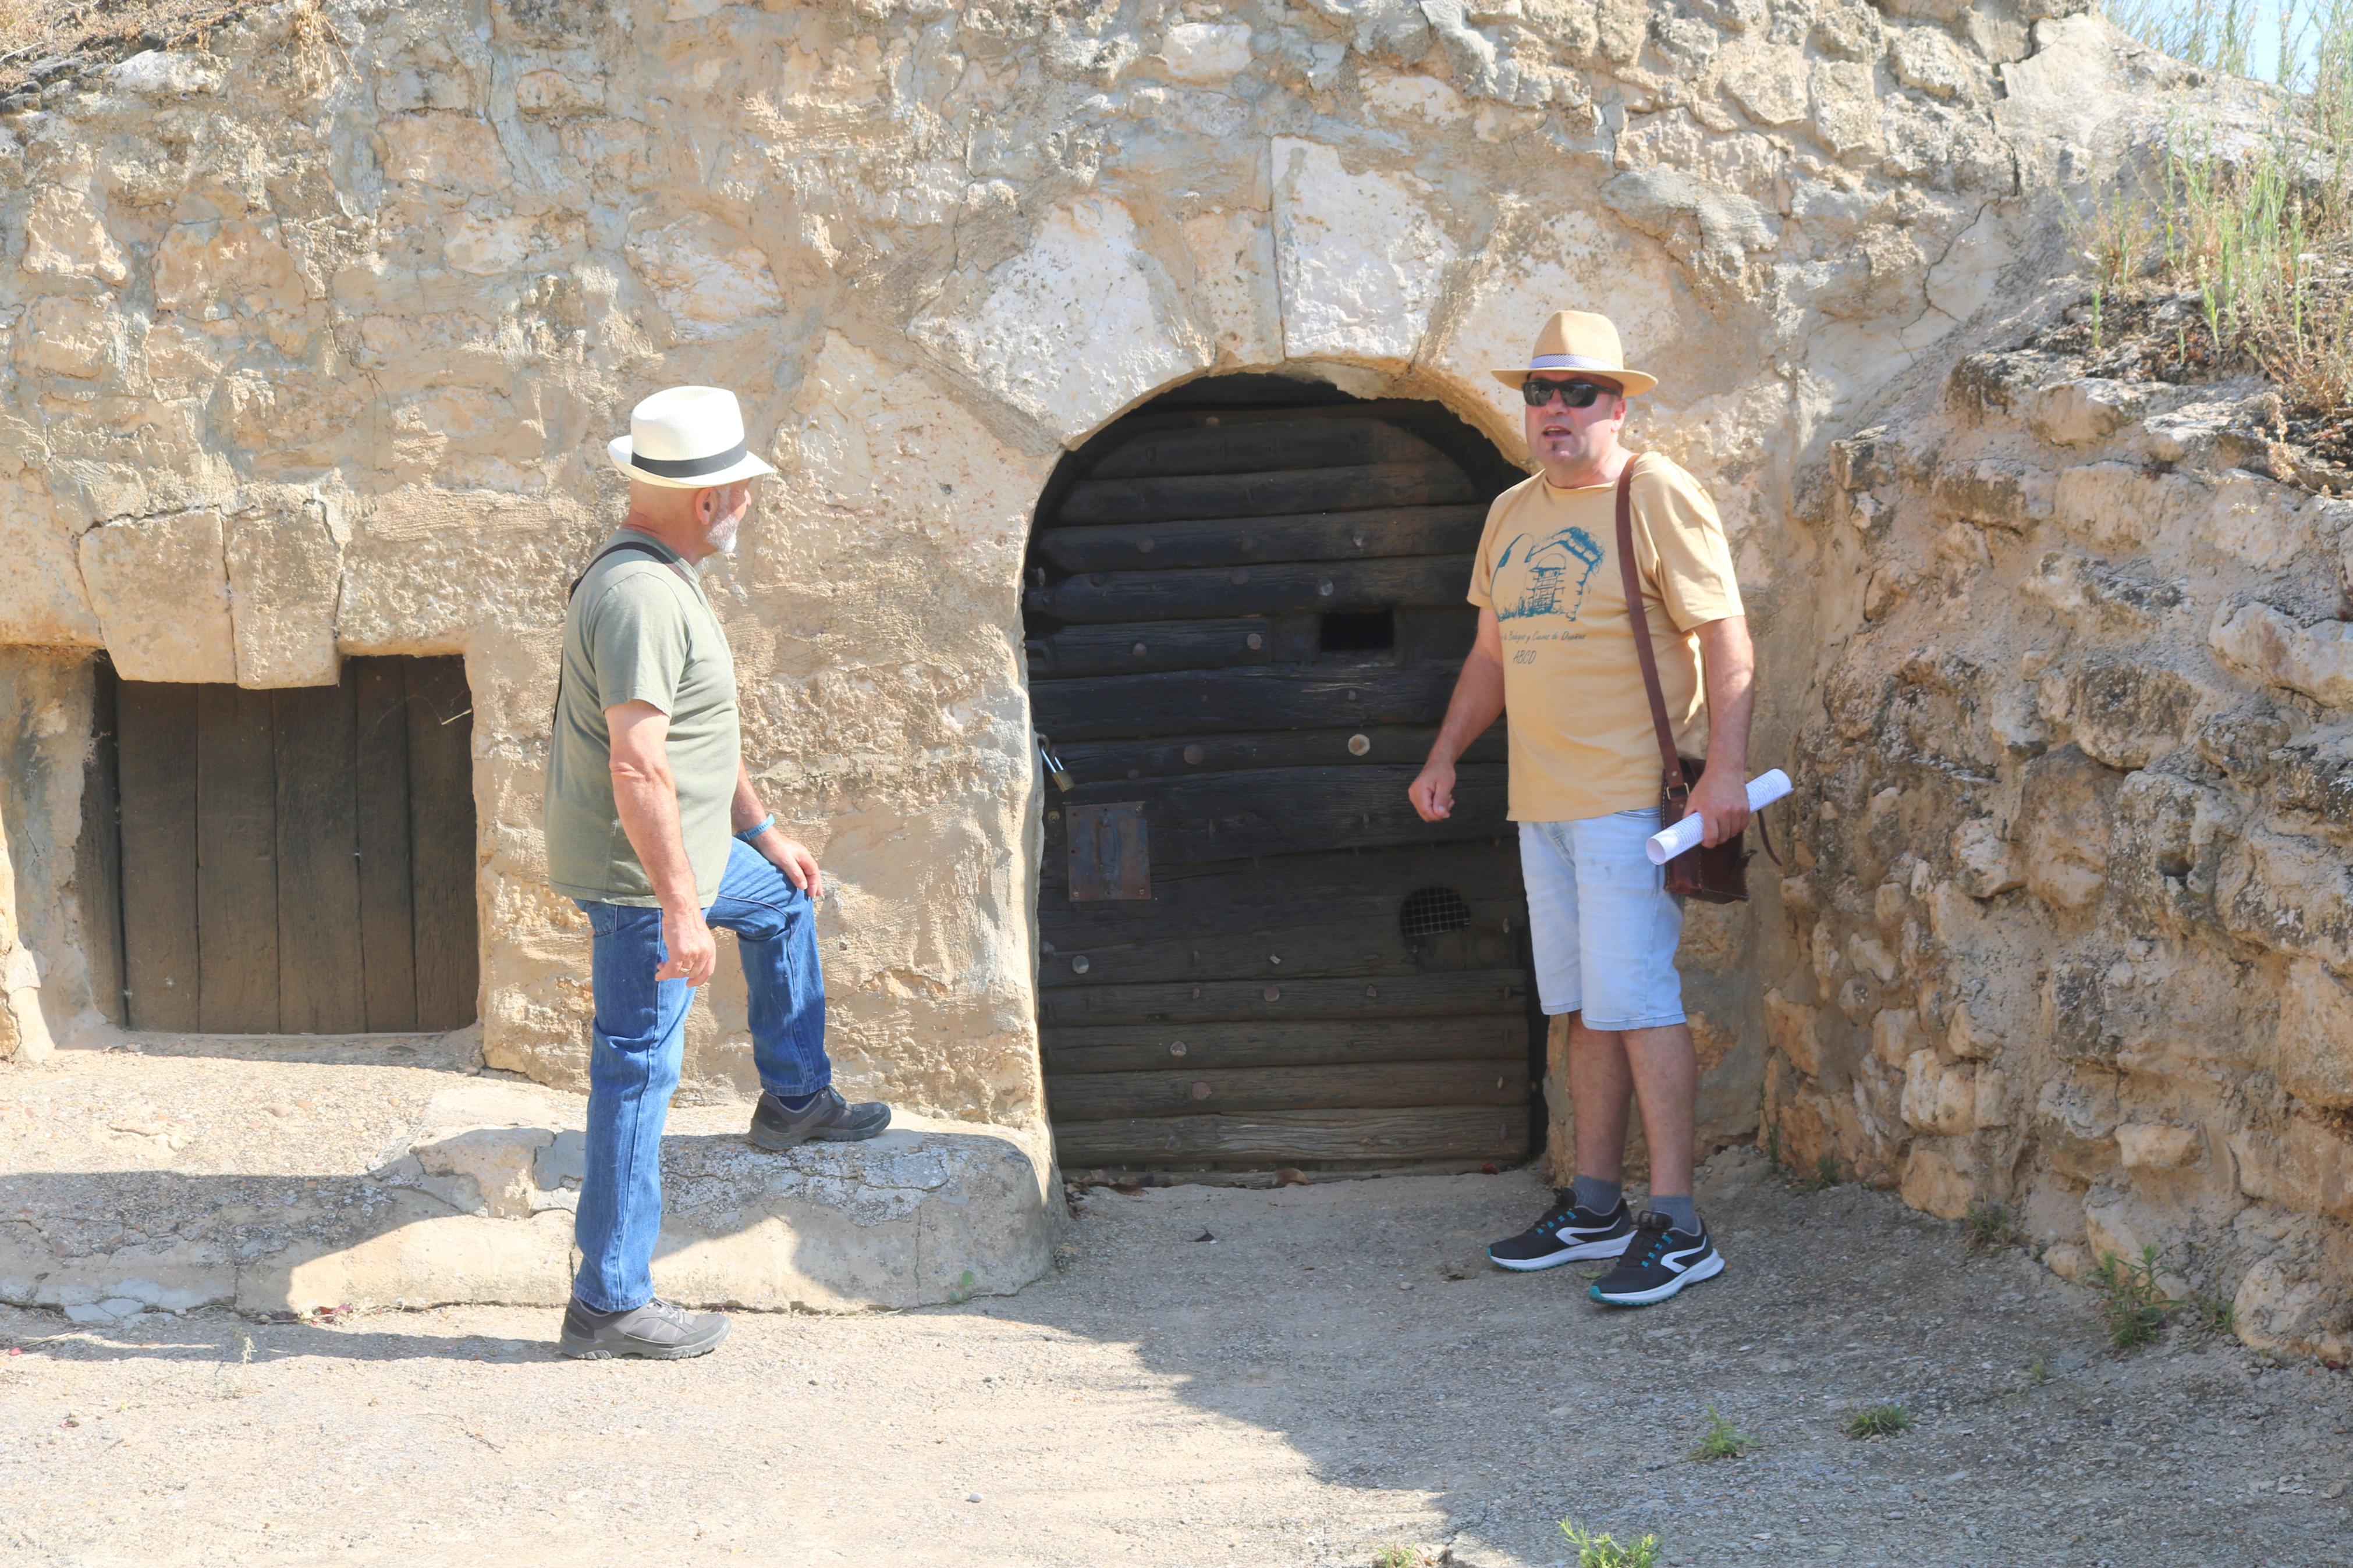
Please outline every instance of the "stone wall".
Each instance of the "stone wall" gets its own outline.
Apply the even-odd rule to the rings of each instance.
[[[2353,647],[2347,635],[2349,502],[2269,479],[2272,396],[2253,382],[2180,387],[2088,378],[2067,354],[2024,351],[1966,358],[1944,385],[1840,446],[1822,512],[1826,618],[1820,705],[1799,747],[1805,873],[1783,888],[1808,963],[1768,995],[1767,1140],[1786,1159],[1898,1184],[1910,1204],[1953,1218],[2002,1205],[2057,1271],[2080,1280],[2110,1251],[2129,1262],[2153,1244],[2171,1294],[2232,1300],[2247,1341],[2343,1362],[2353,1354]]]
[[[2054,270],[2056,192],[2105,168],[2130,125],[2158,117],[2181,78],[2063,0],[1691,0],[948,5],[944,0],[494,0],[328,5],[296,0],[216,31],[205,52],[148,55],[53,76],[36,105],[0,115],[0,640],[53,650],[108,649],[126,677],[280,684],[329,679],[343,655],[462,652],[474,690],[485,1059],[554,1084],[580,1080],[586,1007],[582,924],[543,888],[536,800],[563,586],[618,508],[601,446],[645,392],[690,379],[739,389],[756,440],[781,468],[713,588],[743,664],[748,750],[771,798],[824,857],[838,890],[825,940],[846,1079],[930,1113],[1033,1124],[1042,1109],[1032,1017],[1033,781],[1016,584],[1033,501],[1060,453],[1160,389],[1214,372],[1271,369],[1444,403],[1517,452],[1517,413],[1483,367],[1517,362],[1543,313],[1570,304],[1608,310],[1662,384],[1635,430],[1703,477],[1725,510],[1765,657],[1758,758],[1785,759],[1812,703],[1822,532],[1799,520],[1831,440],[1903,384],[1959,357],[1986,310]],[[1686,963],[1708,1056],[1705,1142],[1753,1132],[1764,1035],[1760,981],[1802,964],[1768,877],[1754,907],[1695,919]],[[98,1028],[75,963],[68,806],[47,812],[0,804],[16,865],[0,949],[38,953],[37,1008],[57,1035]],[[710,1088],[747,1081],[740,985],[722,983],[691,1025],[691,1077]],[[71,757],[42,789],[75,798]]]

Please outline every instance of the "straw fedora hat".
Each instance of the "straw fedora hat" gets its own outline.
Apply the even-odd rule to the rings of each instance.
[[[634,479],[669,488],[701,489],[728,485],[776,472],[770,465],[748,451],[739,402],[733,393],[720,388],[689,385],[665,389],[646,398],[632,409],[630,434],[609,441],[607,453],[616,467]]]
[[[1586,372],[1617,382],[1627,395],[1647,393],[1658,384],[1655,376],[1623,366],[1619,331],[1606,315],[1563,310],[1548,318],[1536,336],[1527,366],[1493,369],[1492,374],[1504,384],[1518,388],[1532,372]]]

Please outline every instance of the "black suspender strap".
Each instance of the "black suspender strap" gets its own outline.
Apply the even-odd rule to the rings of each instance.
[[[595,566],[611,557],[626,553],[642,554],[666,564],[692,592],[696,584],[676,556],[648,542],[634,540],[624,540],[610,546],[597,554],[572,582],[567,591],[567,606]],[[553,745],[555,724],[560,717],[565,653],[560,645],[557,688],[552,704],[549,730]]]

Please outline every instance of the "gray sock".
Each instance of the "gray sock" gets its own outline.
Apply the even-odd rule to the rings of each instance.
[[[1574,1177],[1572,1191],[1573,1200],[1578,1206],[1592,1212],[1604,1215],[1613,1212],[1623,1199],[1621,1184],[1580,1174]]]
[[[1660,1195],[1653,1193],[1648,1200],[1648,1209],[1669,1218],[1676,1230],[1696,1234],[1700,1226],[1692,1195]]]

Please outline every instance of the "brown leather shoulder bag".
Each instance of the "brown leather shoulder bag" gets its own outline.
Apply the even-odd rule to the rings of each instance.
[[[1688,812],[1690,789],[1704,773],[1704,761],[1679,757],[1667,711],[1648,626],[1633,542],[1631,486],[1641,458],[1633,458],[1625,464],[1616,491],[1616,538],[1629,618],[1663,764],[1659,812],[1662,829],[1682,819]],[[1747,900],[1746,833],[1715,847],[1699,846],[1672,858],[1664,866],[1665,889],[1670,892],[1711,902],[1730,903]]]

